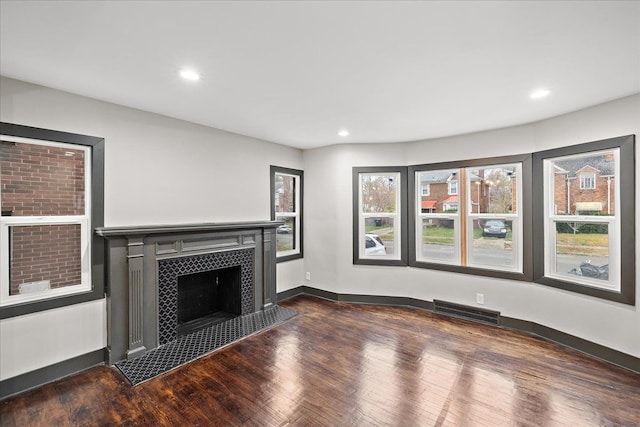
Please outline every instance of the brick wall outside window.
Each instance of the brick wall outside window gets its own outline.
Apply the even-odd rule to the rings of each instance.
[[[80,226],[76,224],[67,224],[63,225],[21,226],[11,227],[12,255],[10,274],[10,295],[16,295],[20,293],[20,284],[49,280],[52,289],[81,283]]]
[[[84,151],[78,150],[31,144],[1,142],[0,147],[0,165],[2,188],[2,212],[10,211],[12,216],[43,216],[66,215],[84,215]]]
[[[85,215],[85,188],[84,151],[67,148],[63,148],[32,144],[1,142],[0,147],[0,162],[1,204],[2,214],[15,217],[22,216],[40,216]],[[49,280],[52,288],[81,284],[80,243],[80,226],[75,224],[45,225],[15,226],[10,227],[10,295],[20,294],[20,284]]]

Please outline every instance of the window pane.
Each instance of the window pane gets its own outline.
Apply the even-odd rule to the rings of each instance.
[[[85,215],[85,151],[66,147],[62,148],[35,144],[17,143],[3,141],[0,145],[0,183],[2,187],[1,211],[3,216],[38,216]]]
[[[420,247],[422,258],[442,262],[442,261],[452,263],[458,259],[456,251],[455,232],[454,225],[455,223],[453,219],[442,219],[431,218],[422,220],[422,241]]]
[[[501,167],[479,168],[472,168],[468,169],[468,177],[470,184],[470,200],[469,213],[517,213],[517,170],[516,166],[499,166]]]
[[[565,222],[556,222],[556,262],[555,269],[557,274],[569,275],[574,280],[578,280],[576,276],[604,281],[609,281],[609,273],[608,269],[609,259],[609,225],[605,223]]]
[[[286,175],[275,173],[275,185],[274,192],[275,190],[274,204],[275,212],[285,212],[292,213],[296,211],[295,200],[296,189],[295,188],[295,177],[290,175]]]
[[[382,217],[378,218],[365,218],[365,232],[363,236],[365,246],[365,256],[383,256],[388,255],[393,256],[395,248],[394,241],[394,218]]]
[[[295,233],[296,227],[296,217],[277,217],[276,220],[284,220],[284,224],[280,226],[276,229],[276,233],[277,251],[290,251],[296,249],[296,237]]]
[[[363,213],[395,213],[397,210],[397,184],[398,174],[390,174],[386,175],[374,174],[360,174],[361,192],[361,208]]]
[[[516,267],[514,256],[513,239],[513,221],[498,219],[475,219],[471,222],[473,227],[472,234],[472,243],[469,249],[469,263],[479,266],[487,267],[512,268]]]
[[[551,181],[552,185],[553,214],[560,215],[615,215],[615,150],[609,150],[589,154],[566,157],[550,160],[552,175]]]
[[[427,194],[423,191],[420,197],[418,209],[420,213],[430,213],[457,212],[458,208],[458,187],[457,182],[459,175],[459,169],[452,169],[448,170],[440,170],[417,172],[419,188],[428,188]],[[453,186],[454,194],[451,194]]]
[[[10,226],[10,295],[16,295],[81,284],[81,226],[77,224],[60,225]]]

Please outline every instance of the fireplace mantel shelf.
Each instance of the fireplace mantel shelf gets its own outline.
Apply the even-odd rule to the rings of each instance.
[[[234,230],[263,229],[268,229],[275,228],[284,223],[281,221],[246,221],[242,222],[197,223],[191,224],[158,225],[138,226],[110,227],[99,227],[94,230],[96,234],[107,239],[113,237],[150,235],[195,232],[223,231]]]

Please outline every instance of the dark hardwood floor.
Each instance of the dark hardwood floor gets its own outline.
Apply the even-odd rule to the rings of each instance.
[[[229,426],[502,426],[636,426],[640,424],[640,375],[611,365],[558,345],[524,334],[434,314],[415,309],[336,303],[301,295],[281,304],[300,312],[295,318],[133,388],[115,367],[97,367],[0,402],[0,423],[4,426],[106,426],[119,425],[164,426],[214,425]]]

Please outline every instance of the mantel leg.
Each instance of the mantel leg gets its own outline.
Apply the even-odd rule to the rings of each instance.
[[[146,353],[146,349],[143,344],[143,280],[144,246],[143,237],[130,237],[128,240],[128,252],[127,256],[128,260],[129,280],[129,338],[128,349],[126,353],[127,360],[133,359]]]

